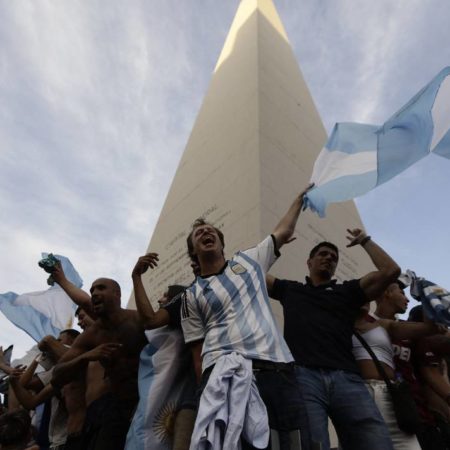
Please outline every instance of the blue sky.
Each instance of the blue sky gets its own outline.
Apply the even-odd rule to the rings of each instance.
[[[130,273],[137,257],[145,251],[237,7],[239,0],[177,0],[79,1],[19,0],[0,3],[0,195],[2,250],[0,257],[0,292],[12,291],[20,293],[45,289],[46,275],[36,266],[42,250],[68,255],[88,285],[101,274],[117,279],[123,288],[125,302],[131,291]],[[450,37],[448,0],[358,0],[274,0],[303,73],[328,132],[336,121],[382,123],[450,62]],[[432,155],[397,178],[356,200],[367,231],[404,266],[449,288],[450,282],[447,260],[449,248],[447,196],[450,191],[450,161]],[[0,316],[0,345],[15,343],[18,357],[32,342]]]

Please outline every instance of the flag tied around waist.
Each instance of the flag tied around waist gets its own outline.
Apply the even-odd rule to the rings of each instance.
[[[336,123],[329,139],[316,160],[311,180],[315,187],[306,194],[304,204],[323,217],[328,203],[345,201],[361,195],[392,178],[431,152],[450,159],[450,67],[446,67],[402,108],[381,126],[355,123]]]
[[[58,336],[61,331],[71,327],[74,314],[75,305],[59,285],[55,283],[55,285],[46,290],[42,291],[27,293],[19,295],[13,292],[8,292],[0,295],[0,310],[11,322],[24,331],[33,339],[38,342],[47,335]],[[81,287],[83,283],[81,278],[67,257],[59,255],[54,255],[61,263],[64,272],[68,280],[78,287]],[[42,253],[42,257],[47,257],[48,253]]]

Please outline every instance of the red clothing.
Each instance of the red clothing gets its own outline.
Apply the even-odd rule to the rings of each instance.
[[[397,376],[408,382],[411,390],[411,393],[416,403],[421,419],[425,424],[434,425],[435,421],[434,417],[430,411],[428,410],[425,398],[422,393],[419,381],[414,371],[413,358],[414,348],[411,341],[403,340],[391,340],[394,352],[394,362]],[[368,314],[367,319],[370,322],[375,322],[377,319],[369,315]]]

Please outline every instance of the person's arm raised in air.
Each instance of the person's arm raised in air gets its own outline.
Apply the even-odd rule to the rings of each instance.
[[[311,183],[307,188],[302,191],[296,198],[286,213],[277,225],[273,231],[272,234],[275,238],[278,250],[285,244],[289,242],[292,238],[301,210],[303,206],[304,195],[314,186]]]
[[[22,372],[18,369],[14,369],[10,376],[10,384],[13,390],[18,401],[25,409],[30,410],[35,409],[36,407],[50,398],[54,395],[55,391],[51,383],[46,386],[36,394],[33,394],[23,386],[20,379],[21,379]]]
[[[115,343],[103,343],[93,348],[92,342],[92,338],[96,331],[93,325],[90,328],[77,337],[70,349],[63,355],[55,367],[53,372],[52,385],[60,387],[74,380],[78,375],[81,370],[85,370],[90,361],[108,361],[121,346],[121,344]]]
[[[72,301],[83,309],[91,317],[96,318],[92,311],[91,297],[88,293],[74,285],[72,282],[67,279],[63,270],[61,263],[57,263],[52,273],[52,277],[55,281],[66,293],[70,297]]]
[[[369,256],[375,266],[379,270],[368,273],[360,279],[360,285],[366,296],[370,300],[378,298],[385,290],[389,285],[397,280],[401,272],[400,268],[394,260],[363,231],[359,229],[347,230],[350,236],[346,237],[350,241],[347,247],[361,245]]]
[[[152,269],[157,266],[158,258],[158,254],[154,253],[148,253],[148,254],[139,258],[132,272],[132,278],[134,290],[135,301],[139,319],[142,325],[146,329],[154,329],[169,324],[169,313],[163,308],[155,312],[145,290],[142,280],[142,275],[150,268]]]
[[[32,389],[37,391],[43,388],[43,384],[38,377],[33,377],[34,375],[42,355],[38,354],[33,360],[25,369],[22,373],[19,380],[21,385],[28,389]]]

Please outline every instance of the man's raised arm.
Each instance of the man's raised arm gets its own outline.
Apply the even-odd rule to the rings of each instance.
[[[142,274],[146,272],[149,267],[153,268],[157,266],[158,256],[156,253],[150,253],[139,258],[132,272],[132,276],[135,299],[139,319],[145,329],[153,329],[161,327],[168,324],[170,319],[169,314],[166,309],[160,309],[155,312],[145,290],[142,280]]]
[[[76,286],[66,278],[65,274],[61,265],[61,262],[55,265],[55,269],[52,273],[52,277],[55,281],[66,293],[70,297],[72,301],[83,309],[87,313],[92,317],[92,307],[90,295],[86,292],[80,288]]]
[[[303,206],[304,195],[314,186],[311,184],[298,195],[290,207],[287,212],[275,228],[272,233],[275,238],[277,245],[278,250],[286,243],[290,241],[292,237],[295,230],[296,225]]]
[[[360,285],[368,299],[371,300],[378,298],[386,289],[389,285],[397,280],[401,272],[400,268],[394,260],[363,231],[359,229],[348,230],[349,236],[346,238],[350,241],[347,247],[351,247],[360,244],[367,253],[378,270],[369,273],[360,279]]]

